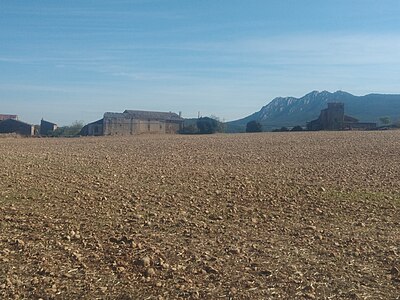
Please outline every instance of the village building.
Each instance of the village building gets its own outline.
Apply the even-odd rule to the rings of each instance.
[[[179,132],[182,128],[184,120],[180,115],[170,112],[159,112],[130,110],[126,110],[122,113],[118,113],[106,112],[102,119],[86,125],[81,131],[81,135],[91,136],[114,135],[125,135],[148,134],[174,134]]]
[[[336,102],[328,103],[328,108],[322,110],[318,119],[312,121],[307,123],[307,129],[312,131],[325,130],[369,130],[373,129],[377,127],[376,123],[361,122],[357,119],[353,117],[345,115],[344,110],[344,103]]]
[[[18,120],[12,119],[5,119],[7,120],[0,121],[0,133],[2,134],[6,134],[13,133],[26,136],[33,136],[35,133],[35,129],[34,125],[28,124],[24,122]]]
[[[47,121],[46,121],[42,119],[41,121],[40,128],[40,135],[44,136],[49,135],[51,135],[58,127],[58,125],[54,123]]]

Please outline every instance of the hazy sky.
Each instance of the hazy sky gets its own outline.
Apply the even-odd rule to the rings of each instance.
[[[25,121],[38,124],[42,117],[63,125],[79,120],[87,122],[99,119],[105,111],[122,111],[126,109],[135,109],[183,112],[183,116],[214,115],[226,120],[241,118],[256,111],[277,96],[301,96],[313,90],[343,90],[359,95],[375,92],[384,93],[400,93],[400,0],[125,0],[0,0],[0,113],[16,113]]]

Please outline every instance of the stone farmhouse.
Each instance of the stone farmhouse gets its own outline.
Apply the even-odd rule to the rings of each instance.
[[[179,132],[182,128],[184,120],[180,115],[170,112],[159,112],[130,110],[126,110],[122,113],[106,112],[102,119],[86,125],[81,129],[81,135],[88,136],[119,135],[153,134],[174,134]]]
[[[359,122],[359,120],[353,117],[345,115],[344,110],[344,103],[336,102],[328,103],[328,108],[322,110],[318,119],[312,121],[307,123],[307,129],[312,131],[323,130],[368,130],[376,128],[377,124],[375,123]]]

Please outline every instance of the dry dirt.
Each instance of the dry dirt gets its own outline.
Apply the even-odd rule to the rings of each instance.
[[[5,299],[220,299],[400,299],[400,131],[380,132],[279,133],[201,136],[144,136],[125,138],[28,139],[4,138],[0,140],[0,298]]]

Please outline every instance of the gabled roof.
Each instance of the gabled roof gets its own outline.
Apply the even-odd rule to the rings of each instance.
[[[82,128],[86,128],[90,125],[101,125],[103,124],[103,120],[105,119],[101,119],[87,124]]]
[[[122,118],[148,120],[155,120],[176,121],[183,121],[183,117],[182,119],[178,114],[170,112],[158,112],[150,111],[130,110],[126,110],[122,113],[118,113],[106,112],[104,115],[105,118]]]
[[[130,110],[125,110],[124,113],[128,114],[130,117],[138,119],[168,120],[183,120],[178,114],[170,112],[160,112],[150,111]]]
[[[104,118],[128,118],[129,116],[127,114],[121,113],[110,112],[106,112],[105,114],[104,112]]]
[[[103,119],[99,119],[101,120],[98,120],[88,124],[89,125],[99,124],[103,124]]]
[[[46,123],[50,125],[54,125],[57,126],[57,124],[55,123],[50,122],[43,119],[42,118],[41,123]]]
[[[356,118],[346,115],[344,117],[344,121],[346,122],[350,122],[355,123],[360,121]]]
[[[34,126],[34,125],[27,123],[17,120],[13,119],[8,119],[6,120],[0,121],[0,124],[4,125],[5,124],[6,124],[12,123],[17,124],[15,123],[23,125]]]

